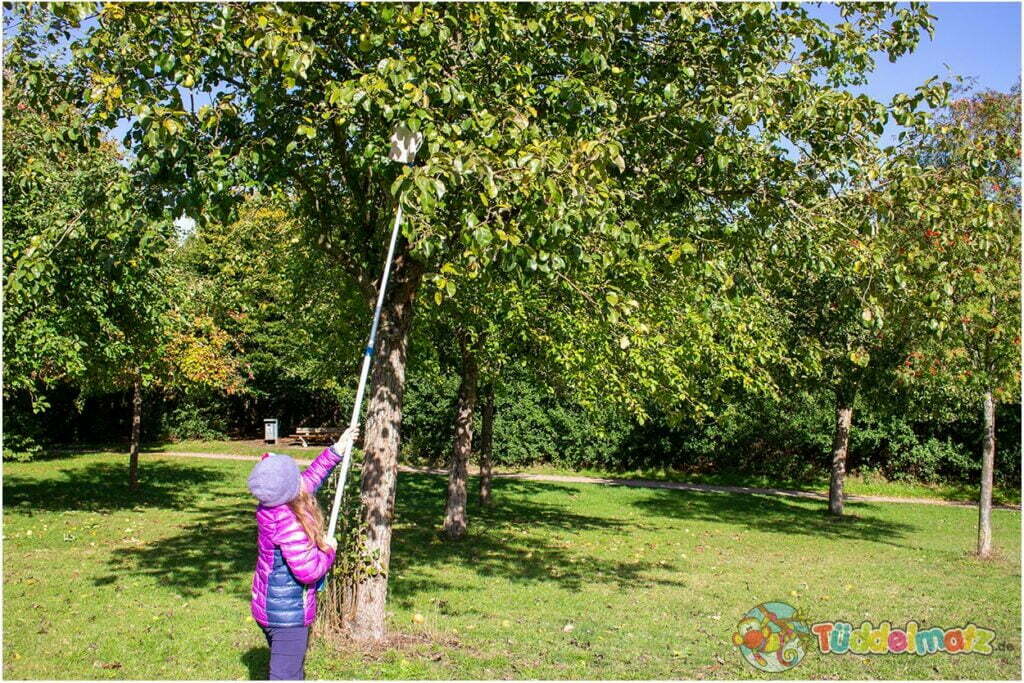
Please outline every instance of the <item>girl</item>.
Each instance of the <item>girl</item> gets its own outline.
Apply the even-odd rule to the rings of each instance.
[[[304,663],[310,626],[316,615],[315,584],[327,573],[335,558],[337,540],[325,536],[323,515],[316,500],[315,493],[341,459],[340,452],[358,435],[358,427],[349,427],[335,445],[324,450],[301,474],[295,461],[287,455],[265,453],[248,476],[248,487],[259,502],[256,512],[258,527],[258,555],[252,586],[251,610],[254,619],[262,627],[270,648],[269,680],[304,680]]]

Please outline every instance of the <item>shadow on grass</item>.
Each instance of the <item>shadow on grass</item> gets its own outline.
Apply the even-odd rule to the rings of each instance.
[[[483,577],[499,576],[513,582],[549,583],[572,589],[592,581],[598,572],[621,584],[651,581],[641,576],[649,570],[671,568],[646,562],[608,561],[571,553],[553,533],[603,529],[614,535],[629,533],[630,522],[572,513],[561,506],[538,502],[530,498],[559,488],[570,494],[576,490],[545,483],[506,481],[495,482],[495,494],[500,498],[495,506],[484,511],[472,506],[469,512],[472,522],[470,536],[456,543],[442,540],[438,531],[443,516],[445,481],[442,477],[402,473],[400,480],[391,570],[394,581],[391,585],[393,598],[407,604],[419,592],[459,587],[446,580],[423,574],[422,568],[461,565]],[[189,522],[179,525],[180,532],[144,546],[115,549],[110,560],[110,575],[97,579],[97,584],[112,583],[127,574],[151,576],[187,597],[198,597],[210,591],[234,590],[240,600],[249,601],[249,593],[238,589],[239,582],[247,582],[255,563],[255,523],[251,504],[241,499],[237,504],[199,504]]]
[[[248,590],[239,588],[239,582],[245,582],[254,569],[256,554],[256,527],[252,505],[242,499],[238,503],[217,505],[203,504],[197,507],[189,522],[175,525],[178,533],[143,546],[118,548],[113,551],[109,561],[111,573],[96,580],[97,585],[112,583],[127,574],[150,576],[162,584],[173,588],[183,597],[194,598],[213,592],[235,592],[240,600],[248,601],[250,597]]]
[[[250,649],[241,656],[240,661],[247,667],[250,680],[267,680],[269,673],[269,649],[266,647],[255,647]]]
[[[844,540],[863,540],[894,545],[901,545],[895,541],[918,529],[914,525],[903,522],[892,521],[873,516],[869,506],[847,503],[845,516],[837,517],[829,514],[825,502],[809,502],[785,497],[765,495],[657,490],[652,489],[644,499],[636,501],[632,504],[648,515],[685,520],[699,520],[739,525],[751,530],[789,536],[795,534],[813,536],[824,541]]]
[[[469,590],[461,580],[442,578],[444,573],[416,571],[425,567],[461,566],[481,577],[499,577],[517,584],[547,584],[574,591],[593,582],[607,582],[622,586],[653,584],[685,586],[685,582],[663,576],[675,566],[645,561],[596,558],[565,542],[578,532],[598,532],[612,540],[636,531],[637,524],[619,519],[576,513],[563,506],[538,501],[540,494],[577,495],[578,489],[550,483],[513,480],[494,480],[495,504],[482,509],[470,495],[468,514],[470,525],[467,537],[452,543],[439,536],[438,528],[444,514],[446,482],[444,477],[403,474],[400,479],[393,544],[391,596],[399,605],[410,607],[420,594],[452,589]]]
[[[140,464],[140,487],[134,490],[128,488],[128,463],[98,462],[87,465],[59,469],[59,478],[39,478],[5,474],[3,481],[4,506],[22,506],[21,512],[31,515],[33,511],[51,511],[80,510],[97,512],[138,507],[184,509],[193,504],[202,493],[202,487],[226,479],[226,473],[217,469],[183,465],[158,461],[148,461]]]
[[[826,492],[829,480],[815,467],[797,475],[782,477],[750,473],[693,469],[651,468],[610,468],[603,470],[579,469],[555,469],[550,471],[528,467],[502,467],[503,472],[567,474],[577,472],[585,476],[672,481],[697,484],[785,489],[803,491]],[[918,491],[905,491],[902,482],[880,478],[875,479],[882,490],[865,490],[862,495],[897,496],[916,497],[923,496],[976,504],[979,494],[977,483],[952,481],[933,484],[906,482]],[[105,443],[52,445],[42,453],[33,457],[31,462],[69,460],[79,456],[100,453],[120,453],[127,456],[129,447],[127,441]],[[314,455],[320,444],[302,450],[298,441],[283,439],[277,446],[263,446],[258,438],[248,439],[232,438],[223,443],[242,444],[255,451],[265,448],[294,454],[308,451]],[[1001,505],[1021,505],[1019,481],[996,481],[993,490],[993,503]],[[182,449],[182,443],[169,440],[145,442],[141,447],[141,453],[153,454]],[[401,464],[431,468],[446,467],[434,457],[403,457]],[[198,450],[205,452],[216,452],[205,445]],[[872,479],[866,477],[861,481],[868,485],[872,484]],[[850,472],[851,479],[860,476],[855,472]]]
[[[74,510],[93,512],[140,509],[157,509],[189,514],[186,522],[168,523],[173,535],[137,547],[118,547],[112,550],[109,561],[111,573],[96,580],[97,585],[111,584],[127,574],[152,576],[162,584],[175,587],[182,595],[195,598],[211,591],[237,590],[237,582],[254,568],[255,560],[255,523],[252,504],[245,498],[244,480],[238,480],[238,496],[229,497],[230,502],[224,502],[224,492],[232,490],[229,472],[215,465],[204,466],[162,461],[145,461],[140,468],[140,487],[134,491],[127,486],[127,466],[122,463],[100,462],[60,469],[58,477],[43,479],[8,475],[3,478],[4,506],[18,508],[18,513],[31,516],[33,512]]]
[[[892,543],[915,528],[908,524],[878,519],[857,505],[856,513],[841,521],[828,518],[822,507],[775,497],[651,490],[632,504],[646,514],[638,521],[573,511],[560,501],[544,502],[552,493],[562,500],[579,493],[579,487],[520,480],[494,480],[495,505],[481,509],[472,495],[469,503],[470,532],[459,542],[443,541],[438,532],[444,511],[446,481],[444,477],[403,473],[399,480],[391,571],[391,597],[404,607],[412,604],[421,594],[450,589],[467,589],[461,580],[449,577],[445,570],[454,566],[482,577],[499,577],[512,583],[546,585],[572,590],[596,581],[623,587],[654,584],[686,586],[684,574],[674,565],[617,557],[598,557],[570,545],[575,533],[587,531],[590,541],[617,541],[659,518],[710,520],[783,535],[804,534],[827,540],[856,539]],[[215,467],[148,461],[143,469],[140,490],[128,490],[123,463],[97,463],[59,470],[63,478],[43,479],[9,476],[3,482],[5,502],[32,510],[106,510],[138,507],[159,508],[189,513],[166,537],[140,546],[116,548],[109,559],[110,573],[96,582],[104,585],[130,574],[150,576],[188,597],[198,597],[213,591],[235,593],[240,601],[249,601],[247,584],[255,563],[255,523],[252,503],[245,497],[244,482],[239,480],[237,496],[224,496],[228,473]]]

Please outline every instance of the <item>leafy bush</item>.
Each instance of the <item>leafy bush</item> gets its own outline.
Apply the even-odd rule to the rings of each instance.
[[[614,466],[629,428],[625,421],[595,411],[589,412],[574,404],[565,401],[522,377],[511,377],[499,385],[496,392],[493,458],[497,466],[518,467],[536,463],[550,463],[565,467]],[[403,454],[408,458],[418,458],[435,465],[447,462],[451,449],[455,402],[460,379],[452,373],[445,373],[434,365],[426,368],[419,368],[410,376],[406,391],[403,415]],[[480,416],[478,410],[474,432],[475,437],[480,433]]]
[[[198,439],[217,440],[226,438],[227,427],[222,412],[217,410],[217,406],[208,406],[204,407],[190,402],[182,402],[165,416],[164,428],[167,436],[173,440]]]
[[[625,445],[629,427],[625,421],[605,411],[588,411],[535,386],[525,378],[513,378],[500,384],[495,396],[494,461],[497,466],[518,467],[536,463],[548,463],[571,468],[580,468],[589,466],[614,467]]]
[[[44,448],[31,435],[14,433],[8,433],[4,435],[3,444],[3,460],[20,461],[28,461],[42,454]]]
[[[642,426],[608,412],[588,411],[556,397],[521,377],[505,382],[497,392],[494,453],[496,466],[521,467],[537,462],[569,468],[592,467],[611,470],[667,468],[679,471],[738,472],[796,479],[821,478],[829,469],[835,408],[826,392],[793,394],[776,401],[762,399],[734,402],[714,418],[684,421],[675,427],[658,418]],[[915,422],[900,413],[865,404],[856,405],[848,455],[848,469],[870,477],[871,473],[890,479],[935,483],[942,481],[974,481],[980,466],[980,424],[977,416],[966,416],[954,422]],[[1019,406],[1003,406],[997,419],[998,432],[997,480],[1013,483],[1020,479]],[[449,420],[440,436],[447,446],[451,429]]]
[[[965,444],[958,444],[949,439],[945,440],[930,437],[913,445],[906,457],[894,457],[891,462],[892,470],[889,479],[909,479],[932,483],[944,480],[962,481],[975,478],[980,469],[980,459],[967,451]]]
[[[3,460],[26,461],[42,454],[44,435],[41,416],[33,411],[33,400],[23,392],[11,392],[11,396],[6,396],[4,401],[2,438],[3,446]]]
[[[433,466],[446,462],[451,450],[454,413],[459,381],[458,377],[451,373],[442,373],[436,363],[422,363],[412,368],[407,381],[403,409],[402,436],[402,456],[408,460],[423,460]]]
[[[870,407],[859,404],[854,409],[853,426],[851,430],[848,463],[848,469],[864,473],[875,471],[890,479],[907,480],[915,480],[915,476],[908,474],[904,467],[914,448],[919,444],[920,438],[913,425],[898,416],[872,413]]]

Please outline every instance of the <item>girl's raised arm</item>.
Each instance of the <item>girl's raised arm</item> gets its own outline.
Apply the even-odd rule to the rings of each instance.
[[[335,451],[335,447],[327,447],[301,474],[306,491],[314,494],[322,485],[333,469],[341,460],[340,453]],[[346,440],[353,440],[358,433],[358,427],[349,427],[341,436],[335,446],[343,446]]]
[[[311,493],[315,493],[322,485],[333,469],[340,461],[340,457],[330,446],[322,451],[320,455],[302,472],[301,476],[303,480],[305,490]]]

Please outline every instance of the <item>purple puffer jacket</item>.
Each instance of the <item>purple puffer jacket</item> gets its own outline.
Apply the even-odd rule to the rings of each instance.
[[[256,622],[265,627],[283,627],[308,626],[313,622],[316,612],[316,592],[313,585],[327,573],[335,558],[335,550],[321,551],[308,537],[296,517],[287,504],[268,507],[260,504],[255,512],[258,525],[258,555],[252,586],[251,612]],[[341,458],[330,448],[326,448],[301,474],[303,488],[312,493],[317,491]]]

